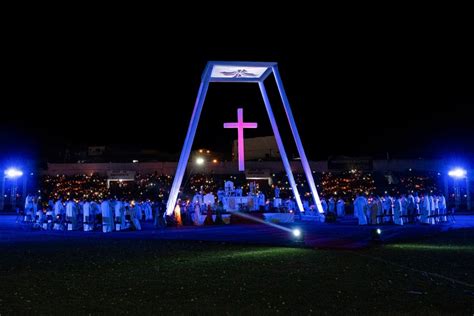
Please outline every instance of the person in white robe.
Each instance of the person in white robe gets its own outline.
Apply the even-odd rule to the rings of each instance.
[[[434,219],[437,224],[438,222],[439,224],[440,220],[439,214],[440,216],[439,209],[439,197],[437,195],[433,195],[434,205],[434,214],[437,216]]]
[[[153,216],[152,211],[151,204],[148,200],[143,203],[143,208],[145,215],[145,220],[153,220]]]
[[[54,217],[53,222],[54,220],[53,230],[62,230],[64,227],[62,225],[64,218],[65,209],[63,203],[62,198],[59,198],[58,201],[55,202],[54,207]]]
[[[38,208],[37,205],[37,200],[35,196],[33,199],[34,206],[33,208],[35,215],[36,213],[36,223],[37,227],[42,228],[46,220],[46,216],[42,208]]]
[[[91,204],[89,200],[87,200],[83,203],[82,207],[83,211],[83,230],[86,231],[92,231],[93,229],[93,222],[94,222],[92,213],[91,208]]]
[[[438,205],[439,209],[440,219],[441,222],[446,222],[447,220],[446,213],[447,215],[447,209],[446,200],[443,194],[440,193],[438,197],[439,199]]]
[[[134,228],[136,230],[140,231],[141,229],[141,225],[140,221],[142,218],[142,209],[140,204],[139,203],[135,203],[135,205],[133,205],[131,212],[131,221]]]
[[[47,211],[46,212],[46,218],[44,223],[43,224],[43,230],[50,230],[53,228],[54,216],[54,208],[48,207]],[[53,205],[54,207],[54,204]]]
[[[415,223],[418,219],[419,221],[420,211],[420,207],[421,199],[418,193],[419,192],[415,192],[414,196],[415,206],[415,210],[414,221]]]
[[[332,197],[330,197],[328,201],[328,212],[333,213],[335,213],[336,209],[336,203],[334,198]]]
[[[105,233],[112,232],[114,227],[114,216],[109,200],[105,199],[106,200],[103,200],[101,204],[102,222],[102,231]]]
[[[134,205],[135,216],[137,217],[140,222],[143,218],[143,209],[142,202],[136,201]]]
[[[203,201],[203,196],[201,194],[197,193],[193,196],[192,202],[195,204],[195,203],[199,203],[201,206],[204,202]]]
[[[423,194],[425,195],[421,198],[420,207],[420,222],[425,224],[429,224],[430,222],[429,216],[430,214],[430,205],[429,198],[427,194]]]
[[[391,222],[393,213],[393,201],[392,197],[387,194],[384,196],[383,205],[384,215],[383,222]]]
[[[265,206],[266,198],[265,200],[265,195],[261,192],[259,192],[258,197],[258,209],[260,209],[260,207]]]
[[[410,193],[407,197],[407,212],[408,218],[407,216],[407,221],[412,222],[414,222],[414,220],[416,209],[415,200],[414,196]]]
[[[328,210],[328,206],[326,201],[325,198],[321,198],[320,203],[321,201],[321,204],[324,214],[327,214]]]
[[[400,198],[401,206],[401,215],[403,219],[404,223],[406,223],[408,216],[408,207],[409,203],[408,200],[404,194],[402,194]]]
[[[200,207],[199,203],[195,203],[194,205],[194,209],[193,220],[194,225],[198,226],[201,225],[201,221],[200,220],[201,214]]]
[[[383,223],[384,207],[382,199],[378,196],[376,197],[377,211],[377,216],[376,223],[379,224]]]
[[[359,225],[367,225],[368,222],[366,212],[367,214],[368,203],[367,199],[363,196],[356,194],[356,197],[354,201],[354,213],[355,215],[358,219]]]
[[[434,199],[433,195],[429,194],[428,196],[429,206],[429,213],[430,215],[429,220],[429,224],[435,224],[435,206]]]
[[[337,202],[337,215],[338,217],[342,217],[345,216],[345,203],[343,199],[342,198],[338,198],[340,199]]]
[[[122,223],[123,205],[122,201],[118,200],[115,202],[114,209],[114,213],[115,221],[114,219],[115,225],[115,229],[116,231],[120,231],[122,228]]]
[[[34,209],[34,196],[28,195],[25,200],[24,215],[25,213],[24,221],[28,221],[29,222],[34,221],[36,213]]]
[[[280,188],[277,186],[275,186],[274,191],[274,196],[275,198],[279,198],[280,196]]]
[[[393,212],[394,224],[399,225],[403,225],[402,208],[402,199],[403,198],[400,197],[396,198],[393,204]]]
[[[63,203],[62,198],[59,198],[54,205],[54,215],[57,216],[62,216],[65,212],[64,206]]]
[[[77,216],[78,212],[76,205],[76,204],[72,198],[67,202],[66,207],[66,214],[67,226],[67,230],[77,230],[78,228]]]
[[[203,204],[207,206],[207,205],[211,205],[211,207],[214,207],[215,201],[215,196],[211,193],[209,193],[205,195],[204,194],[201,205]]]

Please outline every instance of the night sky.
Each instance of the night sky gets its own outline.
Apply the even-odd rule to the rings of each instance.
[[[339,28],[289,29],[286,35],[278,38],[270,27],[250,33],[234,30],[223,36],[216,30],[195,28],[186,32],[177,32],[148,24],[124,29],[52,26],[48,29],[30,30],[22,35],[10,34],[6,40],[6,81],[0,121],[0,145],[4,156],[52,158],[60,149],[94,145],[116,145],[126,148],[153,148],[172,153],[179,151],[183,143],[204,66],[208,60],[277,61],[309,159],[325,159],[331,155],[367,156],[386,157],[387,152],[393,157],[447,157],[474,154],[474,129],[471,109],[474,104],[474,51],[464,33],[441,33],[436,30],[385,28],[375,27],[369,30],[355,26]],[[259,129],[246,132],[246,136],[264,136],[272,133],[257,84],[211,84],[194,145],[230,153],[236,130],[223,130],[222,123],[236,120],[236,108],[244,107],[244,120],[259,122]],[[272,76],[267,85],[283,135],[289,136]],[[295,150],[289,137],[284,137],[291,155]]]

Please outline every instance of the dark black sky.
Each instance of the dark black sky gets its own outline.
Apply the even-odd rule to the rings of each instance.
[[[109,144],[138,148],[157,148],[167,152],[179,152],[185,136],[203,68],[208,60],[277,61],[304,142],[310,159],[326,159],[330,154],[384,156],[387,151],[394,157],[445,156],[474,154],[474,131],[472,109],[474,102],[474,74],[472,39],[466,30],[410,26],[359,23],[338,24],[334,20],[332,24],[296,27],[282,25],[277,29],[270,25],[258,30],[189,27],[182,31],[176,31],[173,25],[137,24],[121,27],[106,24],[90,25],[49,24],[45,27],[32,28],[8,33],[4,47],[6,52],[4,93],[0,122],[0,145],[4,155],[51,155],[63,147]],[[222,122],[236,120],[236,107],[243,107],[245,120],[259,122],[259,129],[245,134],[249,136],[271,135],[271,131],[257,85],[239,84],[212,84],[197,133],[196,145],[229,152],[236,131],[223,130]],[[268,81],[268,87],[276,114],[282,114],[273,79]],[[282,134],[289,135],[289,129],[281,127]],[[286,143],[292,146],[287,136]],[[284,35],[276,36],[282,30]]]

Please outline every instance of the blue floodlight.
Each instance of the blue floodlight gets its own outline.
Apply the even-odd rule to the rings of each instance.
[[[468,172],[464,169],[460,168],[456,168],[448,172],[448,175],[454,178],[462,178],[466,177],[467,173]]]
[[[4,173],[5,177],[10,178],[17,178],[22,176],[23,174],[23,172],[22,171],[15,168],[10,168],[4,171]]]

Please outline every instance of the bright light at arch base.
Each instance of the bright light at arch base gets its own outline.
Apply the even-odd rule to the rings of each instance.
[[[196,160],[196,164],[200,165],[204,164],[205,161],[204,158],[200,157],[199,156]]]
[[[464,178],[466,176],[467,172],[467,171],[461,168],[457,168],[448,172],[448,175],[452,177],[459,178]]]
[[[15,168],[10,168],[6,170],[5,169],[4,175],[8,178],[14,178],[19,177],[23,175],[23,173],[22,171]]]

